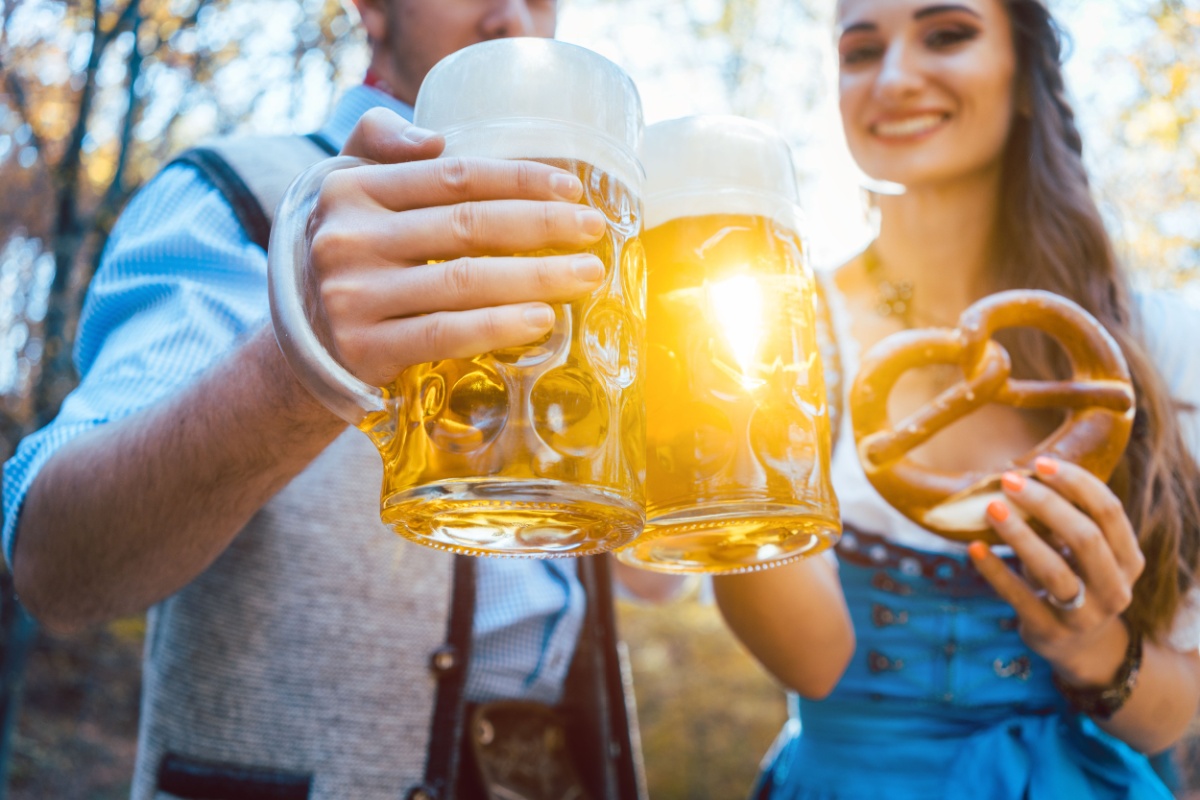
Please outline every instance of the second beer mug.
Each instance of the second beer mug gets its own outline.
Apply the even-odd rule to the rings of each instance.
[[[471,46],[443,60],[428,74],[416,102],[415,124],[443,133],[447,143],[444,157],[469,156],[543,161],[573,172],[585,185],[584,201],[606,214],[609,230],[591,249],[608,267],[604,285],[581,300],[556,308],[556,325],[543,341],[475,357],[412,366],[381,391],[350,376],[320,345],[303,313],[304,225],[322,177],[333,169],[363,163],[354,159],[334,159],[302,176],[282,203],[271,253],[273,315],[282,347],[302,380],[326,405],[371,436],[385,461],[380,517],[398,533],[423,544],[475,555],[560,556],[602,552],[628,542],[644,524],[645,428],[641,350],[644,327],[644,259],[639,241],[642,170],[635,154],[642,130],[640,101],[632,81],[611,62],[582,48],[542,39],[505,39]]]
[[[624,562],[660,571],[738,573],[777,565],[827,549],[840,535],[839,510],[829,481],[830,426],[814,316],[815,282],[797,234],[796,186],[788,146],[775,132],[747,120],[730,117],[692,117],[648,127],[642,152],[647,171],[645,245],[648,271],[647,382],[648,455],[647,526],[642,536],[619,554]]]

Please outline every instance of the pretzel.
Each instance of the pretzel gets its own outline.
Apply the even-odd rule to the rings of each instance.
[[[953,422],[992,402],[1025,409],[1065,408],[1065,421],[1043,441],[1010,464],[1009,469],[1030,475],[1035,459],[1045,455],[1076,463],[1106,481],[1119,463],[1129,438],[1136,406],[1129,370],[1117,344],[1096,319],[1070,300],[1044,291],[1014,290],[988,296],[964,310],[957,329],[908,330],[884,338],[866,353],[850,393],[850,409],[859,457],[869,481],[887,502],[916,523],[933,532],[954,540],[1000,542],[984,518],[987,504],[1003,495],[999,485],[1002,471],[945,472],[916,463],[907,454]],[[1073,371],[1070,381],[1032,381],[1012,379],[1010,354],[991,338],[995,331],[1013,327],[1036,328],[1057,340],[1066,351]],[[898,379],[909,370],[932,364],[958,364],[965,378],[899,423],[889,427],[887,401]]]

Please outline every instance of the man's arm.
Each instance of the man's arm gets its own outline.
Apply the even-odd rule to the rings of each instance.
[[[17,590],[27,608],[52,631],[68,632],[114,616],[139,611],[180,589],[219,555],[252,515],[334,439],[345,424],[321,406],[297,383],[269,328],[265,327],[188,389],[128,418],[96,428],[64,446],[45,464],[28,493],[20,520],[13,567]]]
[[[368,112],[343,150],[381,163],[335,173],[325,180],[312,223],[310,256],[324,325],[346,369],[375,385],[386,385],[410,364],[471,355],[536,340],[554,323],[549,303],[565,302],[594,289],[603,277],[603,267],[594,256],[504,257],[506,253],[581,249],[603,235],[602,214],[577,204],[583,185],[567,172],[532,162],[435,159],[444,144],[440,137],[417,134],[395,114]],[[268,328],[258,332],[186,389],[129,417],[85,434],[53,455],[34,481],[19,518],[13,563],[17,591],[29,609],[52,629],[67,631],[152,604],[182,587],[217,557],[250,517],[334,438],[344,425],[321,407],[296,382]]]

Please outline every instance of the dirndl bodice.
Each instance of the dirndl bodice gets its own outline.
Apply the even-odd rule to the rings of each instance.
[[[1171,796],[1143,756],[1098,728],[1090,719],[1071,712],[1051,682],[1051,666],[1022,643],[1014,610],[994,593],[966,558],[956,553],[919,551],[867,533],[848,530],[838,547],[839,571],[857,637],[857,649],[845,674],[831,695],[818,702],[792,696],[792,717],[769,754],[755,796],[775,800],[902,800],[922,798],[986,800],[1168,800]]]

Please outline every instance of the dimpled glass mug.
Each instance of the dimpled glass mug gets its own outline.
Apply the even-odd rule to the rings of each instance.
[[[645,245],[648,271],[647,378],[648,459],[646,531],[619,554],[626,563],[664,572],[740,573],[777,565],[822,551],[835,543],[841,532],[838,505],[830,483],[830,420],[814,311],[815,279],[805,260],[798,231],[797,191],[789,149],[780,136],[764,126],[736,117],[690,117],[649,126],[641,152],[647,170]]]
[[[598,255],[608,268],[603,286],[577,301],[557,307],[552,331],[539,342],[469,358],[409,366],[390,386],[377,388],[362,383],[338,364],[316,338],[305,312],[305,226],[323,177],[333,170],[365,163],[353,158],[334,158],[301,175],[281,204],[270,250],[270,284],[274,325],[285,355],[304,384],[333,411],[368,434],[385,462],[380,517],[400,535],[426,545],[472,555],[575,556],[607,551],[632,540],[644,525],[645,432],[643,367],[640,359],[645,323],[645,270],[640,241],[642,169],[636,155],[642,131],[641,103],[632,81],[615,65],[589,50],[550,40],[517,38],[469,46],[438,63],[424,81],[415,106],[415,124],[445,135],[445,155],[538,160],[573,172],[585,186],[583,201],[607,215],[608,231],[588,252]]]

